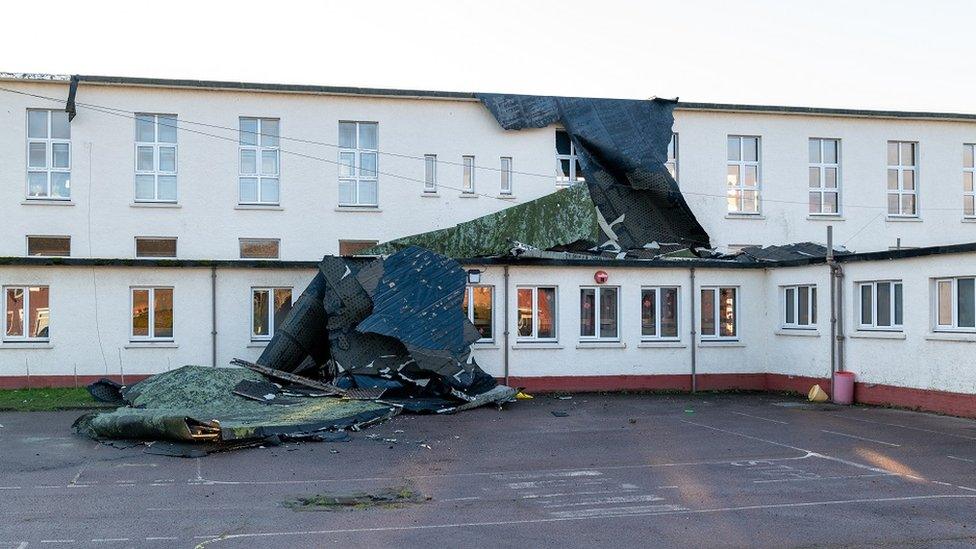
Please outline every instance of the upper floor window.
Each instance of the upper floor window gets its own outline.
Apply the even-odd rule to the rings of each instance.
[[[550,286],[542,286],[538,287],[517,287],[517,335],[519,339],[528,340],[557,340],[556,317],[557,313],[556,292],[556,287]]]
[[[361,251],[376,246],[379,242],[376,240],[349,240],[339,239],[339,255],[344,257],[355,255]]]
[[[437,190],[437,155],[429,154],[424,156],[425,167],[424,188],[424,192],[429,193],[435,193]]]
[[[466,155],[462,157],[462,192],[473,194],[474,192],[475,178],[475,156]]]
[[[173,288],[161,287],[137,287],[131,289],[131,340],[172,340],[174,336],[174,304],[173,300],[174,292]]]
[[[584,287],[580,289],[580,340],[619,340],[619,288],[602,286],[600,287]]]
[[[177,238],[173,237],[135,237],[136,258],[173,258],[177,257]]]
[[[239,238],[240,257],[247,259],[278,259],[280,256],[280,240],[267,238]]]
[[[501,157],[500,162],[500,194],[507,195],[511,195],[513,191],[512,186],[513,172],[512,161],[512,157]]]
[[[976,163],[973,162],[976,157],[976,145],[969,144],[964,145],[963,182],[963,213],[965,217],[972,217],[976,216],[976,192],[974,192],[974,179],[976,179]]]
[[[727,141],[727,204],[729,213],[744,214],[758,214],[760,207],[760,138],[753,136],[741,136],[729,135]]]
[[[737,339],[737,287],[702,287],[701,292],[701,339]]]
[[[799,285],[781,287],[782,317],[782,327],[787,328],[813,328],[817,321],[817,293],[816,286],[810,285]]]
[[[856,283],[859,308],[856,313],[858,328],[864,330],[893,330],[901,328],[903,323],[903,285],[901,281],[872,281]]]
[[[679,142],[677,133],[673,133],[667,149],[667,158],[665,166],[673,178],[677,181],[678,179],[678,146]]]
[[[290,311],[292,306],[292,288],[252,288],[251,329],[251,340],[270,340],[274,335],[276,331]]]
[[[642,340],[678,339],[678,287],[643,287],[641,291],[641,336]]]
[[[935,326],[936,330],[945,331],[976,331],[976,278],[970,277],[950,278],[936,280],[936,288],[937,298]]]
[[[378,206],[378,122],[339,122],[339,204],[343,206]]]
[[[889,141],[887,153],[887,208],[889,216],[917,216],[917,194],[918,176],[917,172],[918,160],[918,143],[912,142]]]
[[[481,342],[493,341],[493,295],[494,287],[489,285],[468,285],[465,291],[462,302],[462,307],[468,318],[481,334]]]
[[[278,119],[241,117],[239,137],[240,149],[239,202],[243,204],[279,204],[279,172],[280,168],[279,133],[280,123]]]
[[[816,215],[830,215],[839,213],[840,167],[839,163],[840,143],[839,139],[810,138],[809,143],[809,213]]]
[[[585,180],[579,163],[576,149],[570,138],[569,134],[565,130],[557,129],[555,133],[556,154],[557,164],[556,171],[557,175],[556,180],[558,185],[568,185]]]
[[[70,257],[71,244],[71,240],[70,236],[27,236],[27,256],[34,256]]]
[[[54,199],[65,200],[70,199],[70,180],[71,160],[70,127],[67,113],[62,110],[27,110],[27,199]]]
[[[177,202],[177,117],[173,115],[147,114],[136,114],[136,158],[135,197],[136,201],[155,202]]]
[[[3,315],[4,323],[4,339],[18,341],[47,341],[50,336],[50,320],[49,287],[45,286],[6,286],[4,290]]]

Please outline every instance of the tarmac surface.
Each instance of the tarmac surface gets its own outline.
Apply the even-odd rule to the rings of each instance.
[[[796,547],[851,546],[970,547],[976,545],[976,421],[887,409],[817,405],[776,395],[575,395],[567,401],[545,396],[508,405],[505,410],[481,409],[450,416],[403,416],[353,435],[350,442],[293,443],[186,459],[145,454],[142,447],[117,449],[71,434],[70,425],[80,412],[0,414],[0,549],[47,547],[425,547]],[[283,504],[295,498],[349,491],[381,492],[405,488],[424,495],[419,502],[335,510],[298,510]]]

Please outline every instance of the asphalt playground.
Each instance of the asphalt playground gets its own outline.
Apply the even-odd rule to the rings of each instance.
[[[509,405],[505,410],[481,409],[448,416],[403,416],[355,434],[349,442],[294,443],[187,459],[145,454],[142,447],[117,449],[71,434],[70,425],[80,412],[0,413],[0,549],[79,547],[206,547],[214,549],[252,547],[755,547],[970,547],[976,545],[976,421],[882,408],[809,405],[798,399],[772,395],[577,395],[565,400],[542,395]],[[296,498],[356,491],[370,493],[403,487],[423,497],[402,505],[309,509],[285,505]]]

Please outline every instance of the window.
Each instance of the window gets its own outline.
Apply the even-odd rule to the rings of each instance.
[[[727,143],[727,203],[729,212],[739,214],[758,214],[760,207],[760,137],[734,136],[729,135]]]
[[[809,143],[809,213],[816,215],[835,215],[839,213],[840,163],[839,164],[840,141],[836,139],[810,138]]]
[[[177,239],[169,237],[135,237],[136,257],[155,258],[175,258],[177,255]]]
[[[673,178],[677,181],[678,179],[678,133],[673,133],[667,149],[667,158],[665,166]]]
[[[339,204],[345,206],[369,206],[374,207],[378,205],[378,122],[339,122]]]
[[[462,308],[466,313],[468,318],[475,326],[481,334],[480,342],[486,342],[493,341],[493,327],[492,323],[493,313],[493,295],[494,287],[487,285],[470,285],[466,287],[462,303]]]
[[[280,240],[276,239],[239,238],[240,258],[259,259],[279,259]]]
[[[145,340],[172,340],[174,336],[173,288],[149,287],[131,289],[131,308],[132,312],[131,337],[132,341]]]
[[[507,195],[512,195],[512,181],[513,177],[512,157],[501,157],[500,162],[501,166],[500,175],[500,194]]]
[[[973,162],[976,157],[976,145],[970,144],[966,144],[964,147],[963,184],[963,213],[965,217],[972,217],[976,216],[976,192],[974,192],[974,179],[976,179],[976,163]]]
[[[786,286],[781,288],[782,318],[782,327],[789,329],[809,329],[814,328],[817,322],[817,293],[816,286],[810,285],[801,285],[797,286]]]
[[[678,328],[678,287],[643,287],[641,291],[641,340],[679,339]]]
[[[292,306],[292,288],[252,288],[251,329],[251,340],[268,340],[272,338],[284,319],[290,311]]]
[[[70,247],[71,239],[67,236],[27,236],[27,255],[32,256],[41,256],[64,257],[70,256]]]
[[[67,112],[55,110],[27,110],[27,199],[51,199],[66,200],[70,199],[70,178],[71,160],[70,125]]]
[[[577,152],[575,146],[572,142],[568,133],[564,130],[556,130],[555,134],[556,154],[557,163],[556,170],[556,177],[557,185],[565,186],[578,182],[585,181],[578,158]]]
[[[903,286],[901,281],[873,281],[856,283],[859,307],[856,312],[858,328],[864,330],[896,330],[901,329],[903,321]]]
[[[177,119],[175,115],[136,114],[136,158],[135,197],[136,201],[157,202],[177,202]]]
[[[702,287],[701,292],[701,339],[735,339],[737,335],[737,287]]]
[[[475,156],[462,156],[462,164],[463,168],[462,179],[462,191],[465,193],[474,193],[475,173]]]
[[[49,288],[45,286],[10,286],[4,288],[3,314],[4,318],[4,339],[15,341],[47,341],[50,336],[50,327]]]
[[[437,159],[436,155],[429,154],[424,156],[425,166],[424,192],[431,193],[435,193],[437,190]]]
[[[935,328],[940,331],[976,331],[976,277],[942,279],[936,280],[936,287],[937,299]]]
[[[280,121],[277,119],[241,117],[239,123],[240,127],[239,138],[240,149],[239,202],[243,204],[279,204],[279,184],[280,160],[279,141]]]
[[[518,287],[517,292],[517,335],[519,339],[528,340],[556,340],[557,336],[556,325],[556,287]]]
[[[374,240],[339,240],[339,256],[352,256],[363,250],[370,248],[378,244],[378,241]]]
[[[619,287],[582,287],[580,291],[580,339],[585,340],[617,340],[619,336]]]
[[[907,142],[889,141],[887,155],[887,182],[888,216],[917,216],[917,192],[918,176],[917,172],[918,158],[918,144],[913,142]]]

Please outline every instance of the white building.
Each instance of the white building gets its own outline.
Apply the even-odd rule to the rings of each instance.
[[[547,194],[576,178],[571,147],[563,143],[558,127],[505,132],[472,94],[96,77],[80,77],[76,118],[67,123],[68,78],[6,74],[0,81],[0,212],[7,228],[0,242],[0,283],[3,287],[4,338],[0,342],[0,385],[75,383],[108,374],[140,377],[187,363],[226,364],[232,357],[255,358],[274,330],[276,304],[282,309],[305,287],[323,253],[347,253],[369,243],[444,227]],[[859,251],[920,248],[843,260],[844,366],[859,375],[859,399],[975,414],[976,374],[969,351],[976,338],[975,249],[964,245],[936,254],[925,247],[976,242],[973,186],[976,115],[701,104],[678,104],[671,165],[691,208],[719,247],[825,240],[826,226],[833,225],[835,242]],[[515,264],[508,267],[485,261],[481,285],[469,310],[492,335],[477,346],[477,358],[490,373],[533,388],[690,388],[692,366],[698,388],[803,389],[830,374],[829,270],[824,264],[763,269],[700,263]],[[702,298],[729,305],[702,323]],[[608,271],[608,283],[594,284],[595,269]],[[602,310],[604,318],[586,317],[580,310]],[[606,306],[581,309],[581,301]]]

